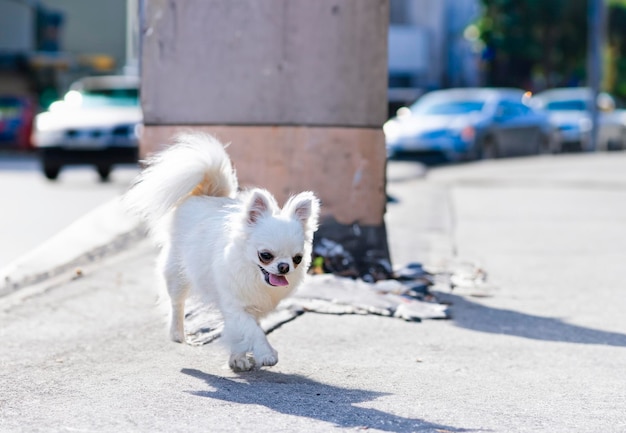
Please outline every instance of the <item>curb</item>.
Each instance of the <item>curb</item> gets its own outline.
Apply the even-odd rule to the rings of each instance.
[[[139,219],[127,213],[118,197],[94,209],[33,250],[15,260],[0,270],[0,297],[6,296],[26,286],[36,284],[64,273],[79,266],[84,265],[114,254],[127,247],[145,238],[145,231]]]

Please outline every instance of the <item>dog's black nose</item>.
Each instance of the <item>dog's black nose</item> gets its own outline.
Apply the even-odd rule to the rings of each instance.
[[[278,272],[282,274],[287,274],[285,273],[289,272],[289,264],[287,263],[282,262],[277,265]]]

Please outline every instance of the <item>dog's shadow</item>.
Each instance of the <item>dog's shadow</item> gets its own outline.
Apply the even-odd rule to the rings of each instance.
[[[438,298],[452,305],[452,311],[451,318],[457,326],[475,331],[495,334],[516,336],[535,340],[583,344],[602,345],[620,347],[626,347],[626,334],[615,332],[599,330],[571,324],[557,318],[543,317],[522,313],[515,311],[490,307],[472,301],[465,297],[446,293],[439,293]]]
[[[279,413],[330,422],[339,427],[375,429],[393,432],[407,432],[436,430],[454,432],[468,432],[473,430],[431,423],[421,419],[406,418],[374,409],[360,407],[355,404],[372,400],[389,394],[365,390],[344,388],[321,383],[299,375],[282,374],[264,370],[245,373],[233,378],[220,377],[194,369],[182,369],[182,373],[204,381],[210,389],[205,391],[188,391],[190,394],[244,405],[261,405]],[[416,389],[416,399],[418,394]]]

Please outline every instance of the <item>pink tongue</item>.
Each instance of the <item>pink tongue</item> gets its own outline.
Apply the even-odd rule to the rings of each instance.
[[[270,273],[269,276],[269,283],[275,286],[285,286],[289,284],[287,279],[283,276]]]

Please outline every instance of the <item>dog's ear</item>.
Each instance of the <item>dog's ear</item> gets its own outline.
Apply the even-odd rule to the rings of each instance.
[[[299,221],[303,226],[306,232],[310,233],[314,232],[317,228],[320,207],[318,198],[310,191],[306,191],[291,197],[285,205],[283,209],[283,212]]]
[[[249,225],[255,225],[259,219],[268,214],[271,215],[277,207],[275,200],[268,192],[260,189],[256,189],[251,192],[248,202],[246,214],[246,220]]]

